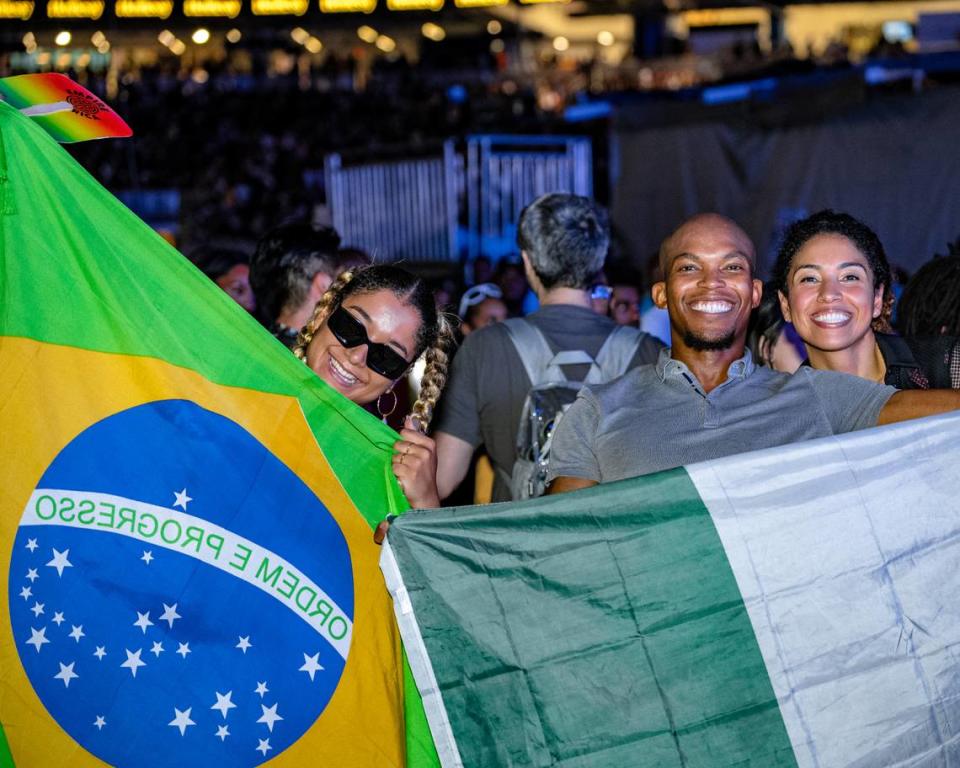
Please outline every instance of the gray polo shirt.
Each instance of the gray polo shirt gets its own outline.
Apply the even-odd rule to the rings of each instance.
[[[730,366],[727,379],[707,394],[685,364],[670,357],[670,349],[663,349],[656,364],[641,366],[606,384],[584,388],[557,427],[551,452],[549,480],[561,475],[605,482],[651,473],[706,460],[875,426],[881,410],[896,389],[849,375],[803,367],[792,376],[754,365],[749,351]]]

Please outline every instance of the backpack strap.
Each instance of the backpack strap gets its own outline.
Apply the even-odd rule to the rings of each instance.
[[[596,360],[599,377],[595,380],[585,379],[585,383],[596,383],[607,382],[624,374],[636,354],[645,333],[635,328],[628,326],[617,326],[608,336],[598,352]],[[590,375],[595,372],[591,368]]]
[[[541,331],[530,322],[522,318],[512,318],[503,322],[524,366],[532,387],[549,383],[562,383],[568,380],[562,370],[562,366],[571,365],[591,365],[589,375],[600,376],[600,370],[593,358],[583,350],[567,350],[554,353]]]

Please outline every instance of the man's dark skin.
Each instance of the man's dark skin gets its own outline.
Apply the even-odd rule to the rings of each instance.
[[[666,279],[653,285],[651,292],[656,307],[668,309],[671,323],[671,356],[686,365],[708,393],[727,379],[729,366],[743,356],[750,312],[760,301],[762,282],[752,277],[756,264],[754,247],[746,233],[732,221],[716,214],[701,214],[687,221],[663,242],[660,252],[660,264]],[[960,390],[901,390],[889,399],[879,414],[878,426],[960,409]],[[550,484],[548,494],[567,492],[597,485],[596,481],[560,475]]]

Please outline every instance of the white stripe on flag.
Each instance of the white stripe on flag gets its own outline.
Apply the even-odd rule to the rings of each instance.
[[[387,539],[382,546],[380,565],[388,590],[391,595],[405,651],[424,706],[425,712],[442,768],[464,768],[441,692],[415,615],[394,554]]]
[[[953,765],[960,755],[960,527],[960,415],[954,414],[697,464],[686,468],[712,516],[742,594],[800,767]]]

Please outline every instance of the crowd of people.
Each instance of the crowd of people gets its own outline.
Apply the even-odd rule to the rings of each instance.
[[[588,199],[568,194],[549,194],[525,208],[518,222],[519,262],[477,259],[468,266],[466,290],[451,279],[431,280],[396,265],[371,263],[363,252],[342,248],[334,230],[290,223],[266,233],[253,254],[212,252],[200,266],[331,387],[399,429],[392,469],[412,507],[515,499],[571,490],[720,457],[960,409],[960,253],[933,258],[909,283],[895,304],[890,267],[879,238],[866,224],[847,214],[825,210],[794,223],[785,232],[770,283],[758,280],[755,246],[737,223],[716,214],[694,215],[662,243],[647,307],[640,275],[605,265],[611,239],[606,210]],[[663,339],[641,328],[653,311],[667,317]]]

